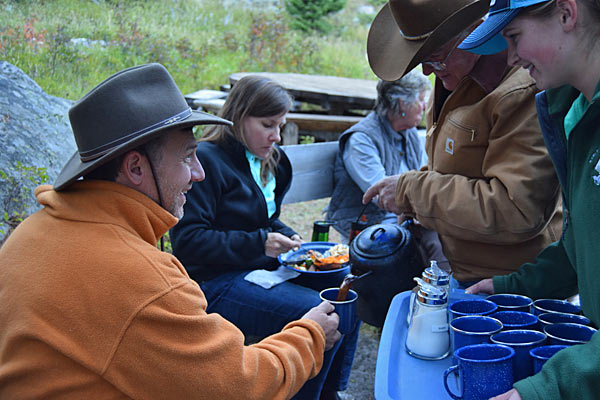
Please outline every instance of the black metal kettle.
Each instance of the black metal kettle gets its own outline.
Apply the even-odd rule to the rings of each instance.
[[[413,278],[421,275],[425,265],[423,258],[418,247],[417,240],[409,228],[412,221],[406,221],[402,224],[379,224],[370,226],[359,233],[350,244],[350,251],[349,255],[352,275],[359,276],[367,272],[372,271],[369,275],[355,281],[351,287],[358,293],[357,311],[359,318],[363,321],[373,326],[382,327],[390,304],[393,298],[397,293],[411,289],[414,285]]]

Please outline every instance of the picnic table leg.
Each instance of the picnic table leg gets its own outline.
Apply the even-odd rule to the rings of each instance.
[[[297,124],[293,122],[287,122],[281,132],[282,145],[287,145],[298,144],[298,133],[299,129]]]

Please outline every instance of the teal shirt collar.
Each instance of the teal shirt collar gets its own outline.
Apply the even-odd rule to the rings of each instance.
[[[251,153],[245,148],[245,155],[248,161],[251,173],[253,179],[260,189],[264,196],[267,207],[267,214],[269,218],[276,212],[275,194],[275,188],[276,184],[274,176],[271,173],[265,186],[263,184],[260,177],[261,167],[261,159]]]
[[[556,102],[557,112],[566,112],[564,118],[563,124],[566,137],[568,138],[571,132],[576,125],[582,118],[589,107],[590,104],[582,93],[569,85],[559,88],[557,92],[552,92],[553,96],[550,100],[554,100],[551,104]],[[600,95],[600,81],[596,86],[594,94],[592,98],[592,102],[596,101]]]

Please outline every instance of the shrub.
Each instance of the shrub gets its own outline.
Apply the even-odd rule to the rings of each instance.
[[[302,31],[310,31],[314,30],[326,33],[331,29],[331,25],[323,18],[330,14],[342,10],[346,4],[346,0],[285,0],[286,9],[293,18],[292,27]]]
[[[5,192],[5,196],[2,200],[2,219],[0,222],[0,244],[10,233],[27,216],[31,195],[31,191],[38,185],[48,182],[48,176],[45,168],[39,168],[30,166],[26,166],[17,161],[14,166],[0,171],[0,181]]]

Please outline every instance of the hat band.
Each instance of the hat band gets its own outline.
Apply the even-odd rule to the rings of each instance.
[[[427,38],[431,35],[433,31],[421,35],[415,36],[410,36],[406,35],[401,31],[403,30],[399,30],[402,37],[407,40],[415,41],[422,40]]]
[[[80,158],[82,162],[87,162],[95,159],[105,154],[115,147],[130,141],[135,138],[158,128],[170,125],[187,118],[192,115],[192,110],[188,107],[187,109],[173,116],[147,127],[108,143],[91,150],[83,152],[79,151]]]

